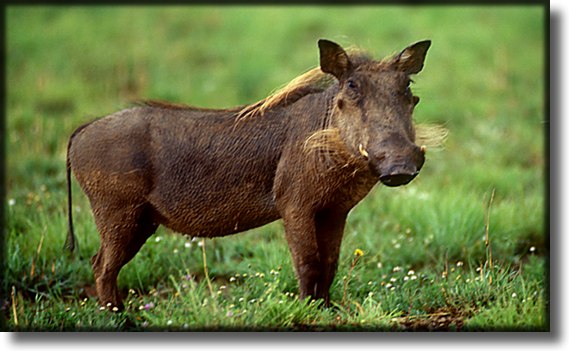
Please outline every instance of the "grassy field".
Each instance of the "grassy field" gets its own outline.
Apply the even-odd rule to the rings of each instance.
[[[389,330],[549,330],[548,258],[549,250],[545,173],[547,165],[544,132],[548,122],[544,103],[545,7],[443,7],[310,7],[8,7],[6,23],[6,127],[5,272],[2,280],[4,329],[13,330]],[[233,237],[195,241],[161,228],[119,275],[119,286],[126,295],[127,310],[112,314],[97,306],[89,258],[97,251],[99,240],[87,200],[74,182],[74,216],[79,245],[78,255],[70,258],[63,249],[66,230],[65,154],[68,137],[82,123],[125,107],[133,100],[146,98],[167,100],[207,107],[226,107],[256,101],[318,63],[317,39],[325,37],[346,46],[357,45],[381,57],[399,51],[409,44],[429,37],[433,41],[423,72],[415,78],[414,90],[422,99],[415,112],[416,121],[442,124],[451,131],[444,149],[430,152],[422,174],[408,186],[394,189],[379,186],[350,213],[337,274],[332,290],[333,308],[297,300],[297,285],[280,221]],[[204,256],[210,280],[204,275]],[[364,256],[353,255],[358,248]]]

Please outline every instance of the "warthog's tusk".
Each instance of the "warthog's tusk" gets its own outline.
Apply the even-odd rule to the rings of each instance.
[[[427,149],[428,148],[424,145],[423,144],[420,148],[421,153],[425,154]]]
[[[362,144],[359,144],[359,148],[358,148],[361,155],[365,157],[367,159],[369,158],[369,154],[368,153],[364,148]]]

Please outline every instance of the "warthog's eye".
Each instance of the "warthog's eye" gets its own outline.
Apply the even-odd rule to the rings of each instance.
[[[357,94],[359,94],[359,89],[358,85],[355,81],[350,79],[346,83],[346,85],[350,92]]]
[[[356,83],[352,80],[348,80],[347,85],[348,88],[353,89],[357,89],[357,87]]]
[[[351,79],[347,81],[346,81],[345,85],[347,89],[346,90],[348,96],[356,100],[360,98],[360,88],[357,82]]]

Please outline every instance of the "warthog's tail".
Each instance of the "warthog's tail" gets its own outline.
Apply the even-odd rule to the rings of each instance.
[[[75,250],[77,246],[76,239],[74,232],[73,222],[72,215],[72,195],[71,176],[71,172],[70,151],[73,140],[77,134],[94,121],[91,121],[77,128],[71,135],[67,145],[66,166],[66,179],[67,183],[68,203],[68,234],[65,243],[65,249],[68,249],[71,253]]]
[[[65,243],[65,249],[68,249],[72,254],[77,247],[76,237],[74,233],[72,214],[72,195],[71,176],[71,172],[70,151],[73,140],[77,134],[92,123],[99,119],[96,119],[92,121],[82,125],[75,130],[70,137],[67,145],[66,166],[67,194],[68,192],[68,234]]]
[[[67,146],[66,167],[67,193],[68,197],[68,232],[67,237],[65,243],[65,248],[69,250],[72,254],[75,249],[76,245],[76,238],[74,232],[72,214],[72,197],[71,174],[71,167],[69,153],[72,141],[75,134],[74,132],[69,141]]]

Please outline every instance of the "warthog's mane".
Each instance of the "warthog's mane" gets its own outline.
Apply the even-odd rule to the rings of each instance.
[[[310,94],[319,93],[324,91],[334,84],[336,80],[333,76],[322,71],[319,67],[315,67],[295,78],[285,85],[267,97],[255,103],[243,107],[239,112],[237,118],[247,118],[263,114],[270,109],[287,106]],[[358,48],[351,48],[347,50],[351,62],[358,66],[365,62],[372,61],[369,55],[364,51]],[[381,62],[376,63],[381,64]]]
[[[254,103],[223,109],[216,110],[223,111],[237,112],[237,120],[264,114],[267,110],[279,107],[285,107],[297,101],[301,98],[307,95],[322,92],[334,84],[336,80],[333,76],[322,71],[319,67],[315,67],[295,78],[285,85],[268,96]],[[138,106],[145,106],[164,109],[206,111],[212,111],[216,109],[198,107],[191,105],[148,99],[150,100],[140,100],[132,102]],[[351,62],[356,66],[360,66],[364,63],[370,63],[381,66],[385,60],[380,62],[372,60],[367,52],[355,47],[347,49]]]

